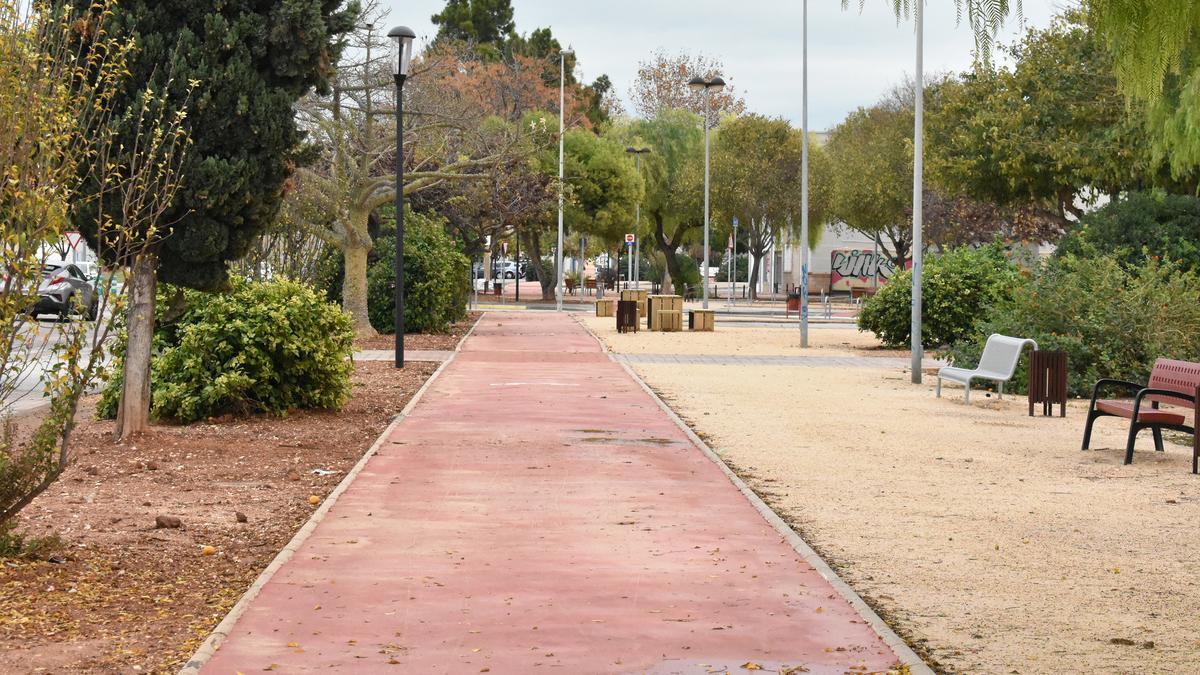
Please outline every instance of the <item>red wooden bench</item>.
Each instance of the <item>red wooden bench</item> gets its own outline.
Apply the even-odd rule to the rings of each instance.
[[[1084,434],[1082,449],[1088,450],[1094,420],[1104,416],[1113,416],[1131,420],[1126,449],[1125,464],[1132,464],[1135,440],[1139,431],[1148,428],[1152,429],[1156,451],[1163,451],[1162,428],[1196,434],[1195,428],[1187,424],[1186,412],[1193,412],[1192,425],[1196,423],[1197,392],[1200,387],[1200,363],[1158,358],[1153,368],[1147,385],[1112,379],[1102,379],[1095,384]],[[1133,400],[1105,400],[1098,397],[1105,387],[1120,388],[1133,394]],[[1197,472],[1200,461],[1200,446],[1193,442],[1193,473]],[[1161,403],[1176,407],[1162,410]]]

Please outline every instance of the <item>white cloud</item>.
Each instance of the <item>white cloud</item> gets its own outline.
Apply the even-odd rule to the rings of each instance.
[[[745,0],[733,3],[710,0],[606,0],[600,3],[556,0],[513,0],[518,31],[525,33],[549,25],[559,40],[576,48],[582,73],[586,80],[607,73],[623,97],[628,91],[639,64],[658,48],[699,52],[722,59],[726,67],[725,77],[742,92],[752,111],[799,121],[801,104],[801,6],[799,1]],[[868,0],[860,14],[856,0],[843,12],[839,0],[809,0],[809,73],[810,123],[813,129],[831,128],[853,108],[875,102],[885,90],[915,70],[915,35],[911,21],[896,23],[889,0]],[[955,8],[951,0],[934,0],[927,5],[925,32],[925,72],[930,73],[962,70],[970,65],[974,41],[968,27],[955,25]],[[390,22],[406,24],[427,40],[437,33],[429,18],[444,6],[444,0],[392,0]],[[1063,4],[1060,0],[1024,0],[1023,7],[1026,27],[1044,27]],[[1011,20],[999,39],[1009,43],[1022,29]]]

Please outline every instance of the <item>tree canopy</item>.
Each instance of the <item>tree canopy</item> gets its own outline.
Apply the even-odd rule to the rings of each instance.
[[[189,102],[189,127],[194,144],[181,171],[187,178],[172,207],[162,220],[171,226],[159,249],[159,277],[166,282],[201,289],[214,289],[227,284],[227,263],[244,255],[262,231],[275,219],[302,135],[295,122],[293,104],[311,88],[326,89],[337,54],[335,38],[350,29],[357,14],[357,5],[326,0],[228,1],[216,4],[176,0],[126,0],[116,5],[108,28],[114,35],[134,37],[138,50],[128,59],[129,76],[116,104],[117,109],[131,109],[151,91],[166,92],[169,104],[180,107]],[[75,224],[94,243],[96,214],[81,210]],[[124,148],[135,148],[135,131],[127,120],[116,120],[125,126]],[[91,0],[73,0],[80,12],[92,7]]]

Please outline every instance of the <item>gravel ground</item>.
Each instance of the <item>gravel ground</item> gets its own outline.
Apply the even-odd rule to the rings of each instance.
[[[1085,407],[1074,401],[1065,418],[1028,417],[1024,400],[979,396],[974,406],[964,406],[959,388],[940,401],[933,396],[933,377],[919,387],[895,370],[764,367],[640,365],[635,369],[786,519],[940,671],[976,673],[1195,672],[1200,658],[1200,557],[1194,540],[1200,515],[1200,480],[1190,474],[1190,447],[1169,443],[1166,454],[1156,454],[1148,436],[1140,441],[1133,466],[1121,466],[1124,431],[1119,420],[1099,421],[1091,453],[1079,452]],[[610,347],[628,352],[683,353],[736,346],[740,353],[796,353],[771,330],[719,330],[712,337],[688,333],[617,336],[607,321],[587,320]],[[834,331],[812,331],[819,350],[868,347]]]

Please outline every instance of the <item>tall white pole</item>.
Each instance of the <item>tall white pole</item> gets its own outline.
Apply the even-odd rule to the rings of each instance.
[[[800,238],[801,253],[800,276],[800,317],[801,347],[806,349],[809,345],[808,306],[808,294],[809,272],[808,268],[809,214],[809,141],[808,118],[808,72],[807,49],[807,0],[804,0],[802,10],[802,147],[801,233]]]
[[[558,220],[556,259],[557,282],[556,287],[556,309],[562,312],[563,304],[563,286],[564,282],[563,267],[564,225],[564,144],[565,116],[564,110],[565,104],[565,51],[560,56],[560,130],[559,175]]]
[[[708,274],[710,241],[709,237],[710,227],[709,221],[710,211],[710,172],[709,167],[710,157],[709,142],[710,86],[705,86],[705,109],[703,120],[705,131],[705,164],[704,207],[704,242],[703,266],[701,270],[703,289],[703,309],[709,309],[709,291]]]
[[[923,54],[923,0],[915,3],[916,37],[915,103],[914,150],[912,276],[912,312],[911,316],[912,350],[912,384],[922,383],[922,367],[923,357],[922,334],[923,210]]]

